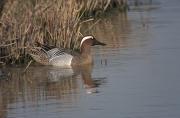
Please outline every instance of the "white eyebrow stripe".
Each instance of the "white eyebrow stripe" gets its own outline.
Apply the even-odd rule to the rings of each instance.
[[[85,36],[82,40],[80,44],[80,48],[81,47],[84,41],[88,39],[93,39],[93,36]]]

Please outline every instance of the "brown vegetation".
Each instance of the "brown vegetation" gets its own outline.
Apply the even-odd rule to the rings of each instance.
[[[3,0],[0,3],[0,62],[11,63],[17,62],[17,60],[21,63],[28,58],[27,54],[27,50],[37,42],[50,44],[52,45],[64,47],[73,49],[78,47],[78,40],[81,36],[80,30],[83,23],[82,17],[87,16],[99,14],[99,10],[101,13],[112,7],[118,6],[122,6],[126,4],[126,0],[65,0],[67,1],[61,0]]]

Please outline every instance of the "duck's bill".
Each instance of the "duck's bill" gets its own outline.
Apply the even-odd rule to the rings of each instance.
[[[98,45],[105,46],[106,44],[96,40],[94,43],[94,45]]]

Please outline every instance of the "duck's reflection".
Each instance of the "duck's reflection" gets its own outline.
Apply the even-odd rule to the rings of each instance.
[[[23,68],[10,68],[9,70],[11,73],[11,79],[1,80],[0,79],[0,84],[4,85],[2,86],[4,87],[0,86],[0,91],[1,93],[4,89],[8,92],[12,91],[7,89],[11,89],[14,91],[18,91],[14,93],[19,93],[22,95],[25,90],[29,90],[27,91],[30,92],[25,94],[30,95],[38,91],[45,91],[45,93],[50,94],[54,96],[58,95],[58,93],[72,93],[72,91],[77,92],[81,89],[85,89],[85,90],[88,94],[91,93],[97,93],[99,85],[103,84],[105,82],[106,78],[107,77],[92,77],[92,71],[93,65],[84,65],[82,66],[77,66],[70,68],[61,68],[49,66],[33,66],[29,67],[27,71],[23,74]],[[54,93],[53,95],[50,93]]]
[[[107,78],[104,77],[100,78],[92,78],[92,65],[84,65],[80,66],[75,66],[71,68],[67,68],[61,69],[63,68],[58,68],[54,67],[49,69],[48,72],[48,79],[47,83],[48,87],[53,88],[49,86],[65,86],[63,85],[59,85],[68,81],[69,81],[68,86],[69,86],[68,88],[72,89],[72,90],[76,88],[77,85],[72,85],[72,81],[76,80],[75,81],[74,83],[78,84],[77,81],[77,79],[81,79],[83,84],[83,86],[85,89],[87,94],[96,93],[100,92],[98,90],[99,85],[100,85],[105,82],[103,81]],[[70,82],[69,80],[70,78]]]
[[[92,78],[92,65],[86,65],[82,66],[82,67],[80,71],[81,73],[81,77],[84,83],[84,86],[86,90],[86,93],[89,94],[94,93],[98,93],[99,91],[97,89],[98,86],[102,84],[105,78]]]
[[[76,67],[65,69],[46,66],[33,66],[29,67],[26,73],[22,74],[24,68],[20,68],[18,69],[12,68],[10,69],[11,73],[11,79],[1,79],[0,82],[0,117],[6,117],[8,111],[12,109],[18,109],[24,107],[20,105],[28,105],[29,101],[31,103],[31,107],[39,107],[39,103],[43,101],[55,100],[60,101],[62,105],[63,104],[65,105],[74,104],[75,101],[79,100],[80,95],[85,93],[85,92],[89,94],[92,93],[97,93],[99,85],[100,85],[105,82],[106,77],[98,78],[92,78],[92,65],[85,65],[87,66]],[[21,103],[23,104],[18,104]]]

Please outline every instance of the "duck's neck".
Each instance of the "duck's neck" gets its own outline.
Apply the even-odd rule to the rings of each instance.
[[[82,60],[82,63],[87,63],[85,64],[92,63],[91,49],[91,46],[87,45],[86,46],[82,46],[81,48],[81,52],[80,52]]]

